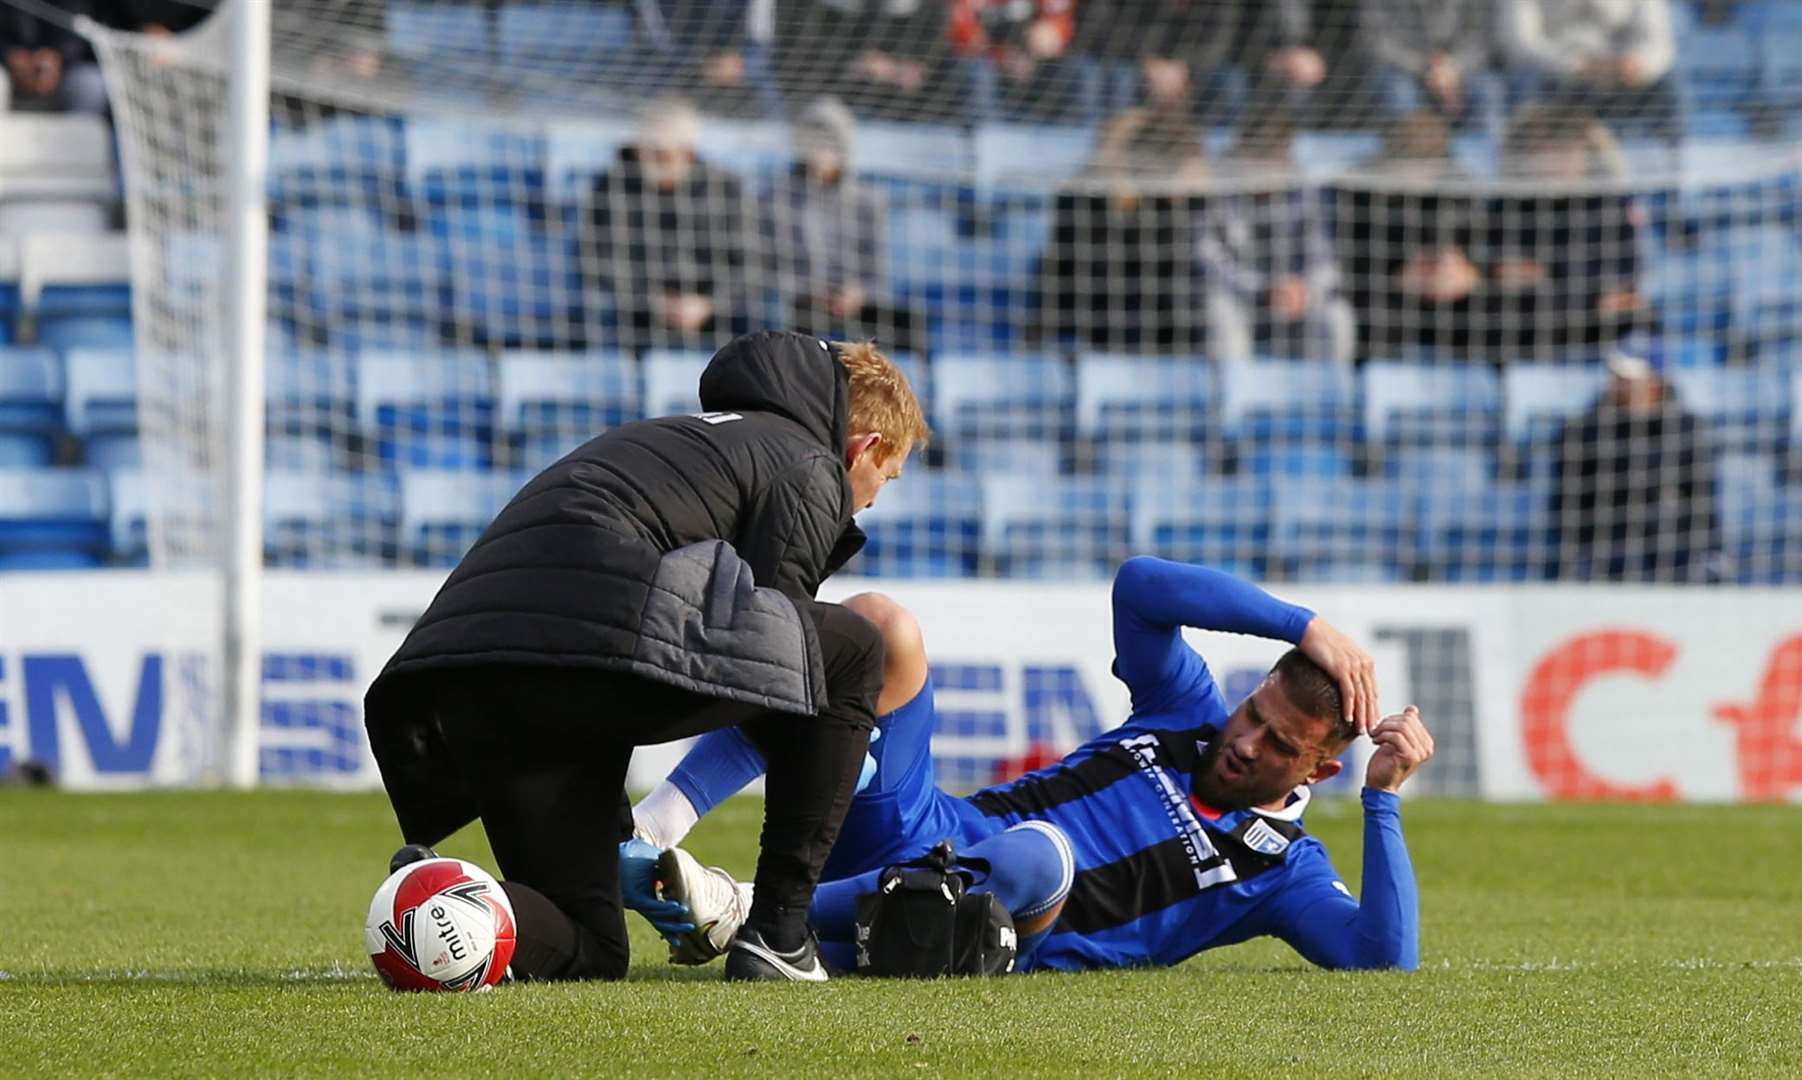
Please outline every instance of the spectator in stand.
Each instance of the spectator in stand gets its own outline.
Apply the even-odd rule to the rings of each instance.
[[[1231,53],[1244,15],[1245,0],[1122,0],[1116,3],[1088,2],[1077,5],[1076,51],[1081,57],[1084,110],[1092,117],[1114,115],[1143,99],[1155,108],[1198,109],[1208,123],[1224,122],[1234,114],[1232,96],[1243,97],[1243,79],[1234,82]]]
[[[1571,420],[1561,434],[1554,469],[1552,575],[1561,579],[1659,582],[1714,581],[1722,576],[1721,535],[1716,503],[1714,455],[1702,421],[1683,407],[1657,362],[1617,352],[1609,358],[1610,383],[1590,412]]]
[[[737,177],[700,160],[696,152],[698,117],[693,105],[682,99],[663,99],[653,103],[642,116],[635,142],[621,150],[617,164],[594,182],[583,245],[583,268],[591,286],[612,291],[620,316],[619,334],[624,345],[708,348],[748,329],[748,279],[746,263],[747,206]]]
[[[1488,69],[1492,35],[1492,4],[1478,0],[1363,0],[1359,18],[1363,43],[1375,65],[1371,77],[1391,115],[1404,115],[1420,108],[1430,108],[1452,121],[1493,133],[1499,132],[1505,94],[1499,78]]]
[[[1079,346],[1128,351],[1199,351],[1205,342],[1201,281],[1194,255],[1205,204],[1201,193],[1207,177],[1199,129],[1184,110],[1142,107],[1120,114],[1109,123],[1085,172],[1056,198],[1052,236],[1041,260],[1038,274],[1044,336],[1074,340]]]
[[[1219,363],[1247,362],[1255,354],[1327,359],[1349,365],[1356,346],[1356,317],[1340,289],[1340,276],[1317,196],[1310,186],[1301,185],[1292,165],[1293,121],[1285,107],[1276,105],[1250,123],[1216,172],[1235,183],[1210,198],[1198,249],[1205,287],[1208,354]]]
[[[1286,105],[1304,125],[1334,127],[1338,118],[1327,114],[1329,103],[1352,103],[1360,113],[1364,109],[1356,94],[1363,83],[1355,64],[1347,62],[1355,56],[1357,0],[1249,0],[1233,54],[1241,63],[1248,88],[1247,111],[1254,114],[1277,104]],[[1340,85],[1331,93],[1321,93],[1329,78]]]
[[[0,4],[0,52],[4,53],[11,91],[11,108],[19,111],[64,112],[104,116],[108,109],[104,80],[93,51],[82,36],[61,23]],[[50,0],[50,5],[69,17],[102,15],[90,0]]]
[[[740,116],[780,117],[784,109],[773,72],[776,0],[634,0],[640,49],[638,62],[618,65],[641,88],[647,84],[663,92],[689,95],[710,113]]]
[[[1075,0],[953,0],[948,30],[952,50],[968,74],[971,110],[976,119],[1053,122],[1079,114],[1080,75],[1078,62],[1068,55],[1075,36]]]
[[[778,65],[784,90],[792,100],[809,101],[823,93],[842,100],[861,116],[890,120],[941,121],[960,117],[965,102],[948,73],[951,62],[946,28],[948,19],[947,0],[780,0],[777,9],[782,25],[777,37]]]
[[[1651,312],[1639,285],[1642,264],[1640,231],[1645,215],[1628,194],[1592,191],[1593,181],[1621,176],[1625,171],[1613,136],[1588,112],[1578,107],[1546,103],[1526,106],[1514,116],[1503,144],[1503,168],[1510,178],[1532,186],[1534,193],[1500,196],[1486,202],[1482,232],[1484,289],[1481,346],[1493,360],[1568,359],[1573,353],[1593,356],[1609,352],[1618,342],[1646,328]]]
[[[762,224],[763,258],[790,309],[790,329],[842,339],[874,338],[890,350],[919,351],[927,347],[922,320],[893,304],[888,280],[888,202],[885,192],[859,182],[854,172],[855,120],[847,105],[830,97],[816,99],[795,122],[793,133],[795,158],[788,172],[775,180],[765,202]]]
[[[1450,157],[1450,130],[1445,116],[1424,107],[1389,121],[1382,150],[1364,166],[1327,189],[1325,195],[1350,303],[1360,317],[1358,353],[1367,357],[1391,357],[1420,352],[1446,356],[1462,354],[1470,345],[1474,304],[1483,286],[1483,272],[1475,258],[1472,198],[1466,193],[1470,178]]]
[[[1500,38],[1515,74],[1516,100],[1537,96],[1556,102],[1579,102],[1612,124],[1639,126],[1675,141],[1680,134],[1677,80],[1671,76],[1676,51],[1669,0],[1503,0],[1500,10]]]

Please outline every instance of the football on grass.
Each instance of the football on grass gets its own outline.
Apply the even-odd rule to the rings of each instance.
[[[433,858],[403,866],[380,885],[370,906],[365,925],[365,943],[377,972],[395,990],[469,992],[495,985],[505,976],[515,948],[514,916],[509,900],[497,881],[478,866],[453,858]]]

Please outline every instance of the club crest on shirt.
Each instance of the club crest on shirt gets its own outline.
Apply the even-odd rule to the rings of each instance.
[[[1250,849],[1261,854],[1272,856],[1279,856],[1285,852],[1291,841],[1261,820],[1254,820],[1244,832],[1243,841]]]

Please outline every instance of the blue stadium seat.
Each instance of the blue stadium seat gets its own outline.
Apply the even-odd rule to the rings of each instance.
[[[1215,367],[1203,357],[1146,357],[1089,353],[1078,356],[1076,364],[1076,421],[1078,434],[1093,441],[1195,439],[1211,434],[1215,427],[1213,410],[1218,397]]]
[[[712,355],[696,350],[673,350],[658,349],[647,351],[644,356],[644,415],[648,417],[691,414],[701,410],[698,386],[700,376],[710,361]]]
[[[485,469],[491,465],[495,397],[492,373],[486,358],[478,354],[448,352],[434,353],[366,353],[358,363],[357,418],[364,432],[374,440],[379,460],[389,467]]]
[[[271,205],[277,214],[300,208],[329,204],[350,205],[380,205],[398,203],[404,191],[405,150],[402,121],[388,118],[343,115],[316,119],[303,128],[276,126],[271,133],[269,156]]]
[[[1750,229],[1738,229],[1729,234],[1732,300],[1735,323],[1750,340],[1771,340],[1792,338],[1802,324],[1802,302],[1797,301],[1802,289],[1802,254],[1794,229],[1778,223]]]
[[[115,435],[136,435],[138,428],[138,389],[134,351],[126,348],[72,350],[65,357],[66,384],[65,414],[68,431],[82,438]]]
[[[497,38],[502,63],[510,68],[525,63],[534,67],[599,61],[631,45],[633,34],[633,15],[628,8],[588,4],[508,3],[498,10]]]
[[[109,472],[110,507],[109,526],[112,564],[142,567],[148,563],[147,492],[142,470],[123,468]]]
[[[404,313],[369,312],[346,317],[331,326],[330,341],[335,349],[353,355],[376,352],[407,351],[434,351],[443,347],[443,336],[438,323]]]
[[[1353,376],[1344,366],[1324,361],[1260,360],[1224,366],[1222,379],[1221,422],[1228,438],[1278,442],[1335,442],[1350,438],[1355,430]]]
[[[100,565],[109,546],[108,491],[105,475],[93,469],[0,468],[0,570],[85,568]]]
[[[1646,280],[1647,294],[1657,310],[1667,331],[1681,335],[1714,334],[1729,328],[1734,315],[1733,278],[1733,261],[1724,253],[1702,251],[1682,253],[1655,252],[1649,262]]]
[[[1095,132],[1087,127],[986,123],[977,126],[973,131],[974,181],[979,190],[992,190],[1011,181],[1030,180],[1028,186],[1057,182],[1075,176],[1089,158],[1095,142]]]
[[[618,350],[577,354],[507,353],[499,359],[499,423],[515,446],[556,444],[563,448],[556,456],[611,428],[641,417],[642,409],[637,366],[630,356]]]
[[[1449,496],[1459,491],[1471,492],[1484,490],[1496,482],[1496,460],[1488,450],[1473,448],[1439,448],[1402,448],[1388,455],[1385,462],[1385,475],[1398,481],[1407,494],[1430,500]]]
[[[1767,454],[1725,453],[1719,460],[1718,506],[1725,550],[1737,580],[1746,584],[1794,584],[1802,581],[1802,487],[1779,485],[1775,458]]]
[[[1239,467],[1241,472],[1253,476],[1295,478],[1351,478],[1356,468],[1348,449],[1340,446],[1304,443],[1294,444],[1253,444],[1242,456]]]
[[[288,228],[302,249],[306,276],[300,288],[298,316],[318,324],[367,321],[373,324],[403,320],[436,320],[442,311],[445,241],[431,234],[392,229],[374,213],[326,207],[290,219]]]
[[[1113,441],[1102,444],[1097,461],[1097,471],[1119,483],[1133,484],[1143,480],[1159,480],[1174,485],[1188,486],[1201,481],[1209,473],[1212,463],[1206,444],[1177,439],[1146,442]]]
[[[1420,500],[1420,526],[1417,541],[1420,561],[1427,569],[1430,580],[1449,582],[1517,582],[1541,579],[1550,557],[1551,491],[1543,486],[1515,486],[1448,490]]]
[[[1298,133],[1294,145],[1294,159],[1298,167],[1307,175],[1313,177],[1335,176],[1350,168],[1377,157],[1382,151],[1382,137],[1376,133],[1317,130],[1308,130]]]
[[[707,116],[703,115],[699,127],[696,145],[701,156],[713,164],[742,175],[753,176],[786,167],[792,156],[792,145],[787,127],[777,123]]]
[[[859,125],[857,132],[856,159],[859,170],[864,174],[877,177],[920,177],[937,181],[968,175],[972,159],[971,144],[964,131],[955,127],[905,123],[872,122]]]
[[[1568,418],[1593,406],[1608,377],[1602,365],[1514,364],[1503,370],[1503,388],[1506,438],[1513,444],[1543,443],[1553,438]]]
[[[1161,477],[1143,479],[1135,488],[1132,501],[1132,546],[1134,553],[1148,553],[1175,560],[1203,563],[1257,579],[1266,575],[1271,533],[1272,487],[1266,479],[1245,477],[1181,483]]]
[[[1272,519],[1272,553],[1282,560],[1287,573],[1302,580],[1330,572],[1344,575],[1348,564],[1362,564],[1369,567],[1367,580],[1400,580],[1414,554],[1414,505],[1397,482],[1385,480],[1352,480],[1310,477],[1284,480],[1275,485],[1275,503]]]
[[[356,474],[271,470],[264,475],[265,558],[273,566],[316,569],[365,568],[393,564],[397,557],[398,495],[393,477],[376,474]]]
[[[610,169],[617,161],[621,150],[632,138],[632,122],[627,118],[598,118],[593,120],[556,122],[549,127],[546,138],[546,179],[551,198],[561,201],[579,200],[587,195],[594,178]]]
[[[470,61],[487,59],[492,50],[492,37],[487,13],[483,4],[417,2],[413,0],[394,0],[386,9],[386,30],[389,46],[396,54],[426,60]]]
[[[100,347],[131,347],[136,340],[132,320],[126,316],[95,315],[91,316],[63,316],[39,322],[37,338],[39,344],[61,351],[79,348]]]
[[[953,440],[1019,437],[1057,440],[1068,437],[1074,428],[1075,388],[1072,370],[1056,357],[1041,355],[1024,356],[975,353],[943,353],[935,359],[931,372],[933,406],[937,420],[935,426]]]
[[[1126,487],[1095,478],[1068,479],[1048,484],[1041,478],[1013,475],[991,475],[983,480],[982,548],[998,569],[1011,576],[1044,577],[1071,569],[1086,568],[1085,577],[1106,577],[1130,552],[1130,498]]]
[[[62,366],[54,352],[43,348],[16,348],[0,348],[0,467],[47,466],[52,460],[54,438],[64,427],[64,382]]]
[[[1379,360],[1366,364],[1363,370],[1364,431],[1366,440],[1375,445],[1493,445],[1499,435],[1502,397],[1499,377],[1490,367],[1470,364],[1431,365]]]
[[[1031,478],[1040,485],[1057,486],[1059,475],[1070,470],[1069,445],[1053,439],[999,439],[965,441],[953,447],[952,459],[957,471],[980,476],[1004,475]]]
[[[887,577],[973,577],[979,569],[979,544],[983,518],[981,482],[973,478],[945,475],[923,469],[911,472],[904,481],[885,487],[874,506],[859,516],[859,523],[870,539],[852,568],[859,574]]]
[[[355,405],[355,362],[343,352],[319,350],[288,350],[272,348],[268,354],[265,369],[266,424],[271,436],[330,435],[342,433],[350,428]]]
[[[346,456],[340,444],[326,434],[288,435],[270,434],[265,441],[265,465],[267,470],[279,472],[315,472],[322,473],[344,468]]]
[[[474,473],[436,470],[405,470],[400,473],[400,542],[403,555],[416,565],[442,567],[455,565],[528,478],[509,472]]]
[[[458,209],[439,217],[433,228],[446,230],[451,307],[461,340],[506,348],[554,348],[572,341],[581,322],[584,290],[572,246],[532,228],[523,213],[490,207],[476,212]]]
[[[1696,26],[1685,34],[1676,53],[1676,70],[1694,107],[1706,109],[1728,107],[1749,101],[1757,89],[1760,76],[1760,51],[1757,43],[1749,33],[1739,28]]]
[[[1789,423],[1790,381],[1781,365],[1767,364],[1756,367],[1676,370],[1670,373],[1682,404],[1705,421],[1714,446],[1725,451],[1771,451],[1787,439]]]

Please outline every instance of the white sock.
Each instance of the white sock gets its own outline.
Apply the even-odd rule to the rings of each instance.
[[[662,849],[678,845],[698,822],[699,816],[686,795],[674,784],[666,780],[660,782],[641,800],[633,807],[634,828],[637,835],[653,846]]]

